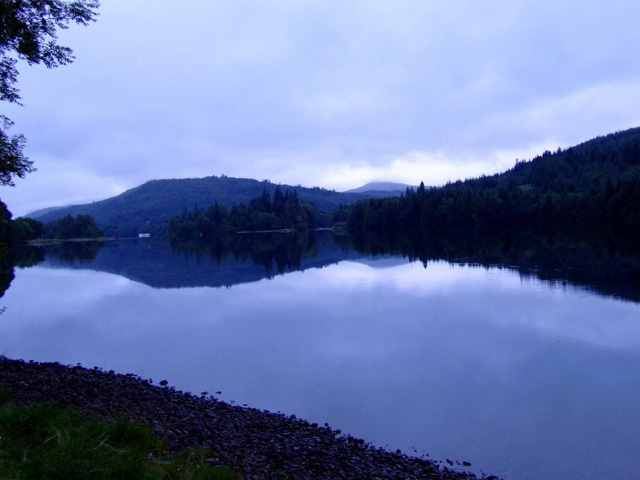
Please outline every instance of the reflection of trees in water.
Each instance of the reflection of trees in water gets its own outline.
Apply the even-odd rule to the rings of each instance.
[[[15,277],[14,272],[14,267],[25,268],[35,265],[44,260],[44,251],[40,248],[29,246],[15,246],[10,248],[3,245],[0,249],[0,297],[2,297]],[[0,311],[5,311],[1,306]]]
[[[27,268],[35,265],[41,262],[45,259],[45,251],[43,248],[34,246],[23,245],[16,247],[12,247],[12,256],[14,265],[20,268]]]
[[[239,236],[240,241],[234,247],[234,258],[249,257],[254,264],[263,266],[268,276],[274,275],[274,268],[279,275],[289,271],[295,271],[300,270],[303,256],[315,257],[316,236],[308,234],[299,235],[283,234],[270,234],[265,237],[261,235],[247,235]]]
[[[255,234],[241,234],[228,237],[218,238],[211,241],[194,241],[186,242],[170,241],[173,252],[189,255],[194,255],[197,259],[202,255],[209,255],[219,265],[228,258],[232,258],[236,261],[244,262],[249,260],[255,265],[263,266],[269,278],[276,273],[282,274],[288,271],[300,270],[303,257],[314,257],[317,253],[317,237],[314,231],[302,234],[267,233]]]
[[[350,237],[353,247],[360,252],[371,255],[400,254],[414,261],[421,261],[426,267],[429,261],[443,260],[454,263],[480,265],[485,267],[500,266],[516,269],[525,277],[532,277],[551,282],[567,282],[585,287],[595,292],[640,302],[640,243],[637,239],[607,232],[582,232],[578,234],[565,231],[535,231],[528,228],[487,231],[451,230],[424,237],[404,235],[375,234],[371,232],[357,236]]]
[[[9,287],[14,277],[14,265],[11,256],[11,252],[5,245],[0,248],[0,299]],[[0,307],[0,313],[4,312],[4,307]]]
[[[426,267],[431,260],[488,267],[501,266],[516,270],[523,276],[554,283],[567,282],[601,294],[640,302],[640,243],[636,239],[604,232],[576,233],[559,231],[545,232],[522,229],[510,229],[502,231],[447,231],[428,236],[393,235],[369,233],[356,236],[324,232],[300,234],[267,234],[237,235],[209,242],[199,241],[184,243],[157,241],[109,242],[101,255],[96,258],[103,242],[70,242],[42,247],[19,248],[0,256],[0,287],[3,293],[13,280],[13,266],[23,268],[42,262],[46,253],[48,264],[81,269],[90,264],[91,268],[115,273],[158,288],[173,288],[183,286],[228,286],[312,267],[319,267],[364,255],[400,255],[412,261],[421,261]]]
[[[44,253],[37,248],[24,246],[11,248],[3,244],[0,248],[0,298],[2,298],[10,286],[15,276],[14,270],[15,266],[22,268],[28,267],[36,264],[44,259]],[[6,307],[0,305],[0,315],[6,310]]]
[[[446,230],[427,236],[416,236],[367,231],[358,235],[328,234],[289,235],[285,234],[238,235],[212,243],[198,242],[172,244],[173,249],[186,255],[209,255],[220,264],[222,259],[230,258],[243,262],[249,261],[264,268],[268,277],[288,271],[299,270],[303,258],[309,259],[317,254],[319,244],[329,242],[343,252],[355,251],[364,255],[401,255],[411,261],[421,261],[426,267],[430,261],[447,261],[452,263],[480,265],[487,268],[498,266],[515,269],[524,277],[536,278],[549,282],[567,282],[603,294],[640,302],[640,243],[631,238],[604,232],[583,232],[541,231],[513,228],[504,230],[481,231],[473,230]]]
[[[104,246],[104,242],[100,241],[84,241],[80,242],[65,242],[47,246],[46,249],[46,255],[69,263],[89,263],[95,259],[100,249]]]
[[[46,247],[42,246],[32,246],[26,245],[14,246],[10,248],[5,246],[0,248],[0,297],[2,297],[14,278],[14,267],[27,268],[36,265],[44,260],[46,255],[59,259],[71,264],[75,262],[86,263],[90,262],[96,258],[98,252],[103,245],[103,242],[65,242],[60,244],[50,245]]]

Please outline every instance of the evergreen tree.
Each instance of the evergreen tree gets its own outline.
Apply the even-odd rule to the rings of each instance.
[[[98,238],[103,236],[103,232],[99,228],[91,215],[79,215],[74,218],[70,214],[60,219],[49,223],[44,226],[44,238],[64,239],[81,238]]]

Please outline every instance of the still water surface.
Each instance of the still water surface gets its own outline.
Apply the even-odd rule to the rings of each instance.
[[[205,391],[227,401],[290,414],[336,428],[379,445],[413,454],[471,462],[473,471],[499,475],[507,479],[636,479],[640,470],[640,304],[599,295],[584,288],[522,276],[509,268],[487,268],[436,261],[425,265],[394,256],[373,257],[344,253],[345,258],[300,271],[219,287],[157,288],[99,269],[113,245],[104,248],[95,260],[65,268],[63,262],[46,262],[31,268],[17,269],[12,283],[1,302],[7,309],[0,319],[0,354],[13,358],[95,366],[154,379],[156,383],[164,379],[177,388],[198,394]],[[246,269],[249,261],[217,262],[172,256],[183,271],[229,267],[229,262]],[[153,262],[148,249],[142,242],[135,242],[136,259]]]

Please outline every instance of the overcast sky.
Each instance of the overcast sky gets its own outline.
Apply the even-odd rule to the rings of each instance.
[[[103,0],[98,21],[86,28],[74,25],[60,36],[60,42],[75,50],[76,63],[53,70],[21,63],[19,81],[24,107],[3,103],[2,113],[15,120],[14,133],[24,133],[28,140],[26,153],[39,169],[13,187],[0,187],[0,197],[17,216],[39,208],[104,199],[152,179],[222,175],[266,179],[272,182],[344,190],[378,180],[431,185],[503,171],[520,159],[529,159],[547,149],[565,148],[598,136],[640,125],[640,34],[637,2],[622,0],[599,2],[543,0],[528,1],[406,0],[386,1],[176,0]]]

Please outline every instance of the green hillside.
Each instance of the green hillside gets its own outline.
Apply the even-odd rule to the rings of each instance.
[[[91,215],[107,236],[134,236],[141,232],[147,232],[153,234],[164,234],[167,224],[171,218],[186,211],[190,211],[197,207],[204,210],[216,202],[221,206],[230,207],[234,204],[249,203],[251,199],[260,196],[264,188],[272,195],[277,185],[270,182],[220,176],[212,176],[198,179],[180,179],[152,180],[112,198],[88,204],[51,209],[33,213],[27,216],[45,223],[58,219],[67,215],[76,216],[80,214]],[[283,190],[289,189],[297,191],[301,201],[314,204],[319,213],[319,222],[323,217],[322,212],[328,212],[335,209],[341,204],[347,204],[366,198],[370,198],[373,194],[344,193],[318,188],[308,188],[297,186],[280,185]]]
[[[337,192],[319,188],[279,185],[282,190],[296,190],[301,203],[315,204],[318,227],[330,224],[329,212],[339,209],[331,215],[331,222],[348,221],[351,231],[376,230],[408,230],[432,233],[443,228],[523,225],[599,227],[606,224],[632,231],[640,231],[640,128],[634,128],[591,140],[565,150],[548,151],[529,161],[516,161],[514,167],[503,173],[452,183],[442,187],[420,187],[408,190],[400,197],[397,192]],[[241,203],[247,204],[267,190],[272,197],[277,185],[267,181],[212,176],[200,179],[154,180],[127,191],[118,196],[94,203],[46,210],[29,216],[46,223],[64,216],[91,215],[106,235],[131,236],[139,233],[164,234],[171,218],[191,211],[206,210],[216,202],[226,209]]]
[[[500,228],[523,225],[560,228],[596,228],[609,227],[630,232],[640,232],[640,128],[634,128],[591,140],[565,150],[559,149],[554,153],[548,151],[529,161],[517,161],[513,168],[503,173],[449,184],[438,188],[429,188],[422,185],[417,190],[409,190],[403,198],[366,200],[344,209],[340,214],[341,220],[348,220],[350,230],[356,232],[365,230],[408,231],[430,234],[449,228]]]

